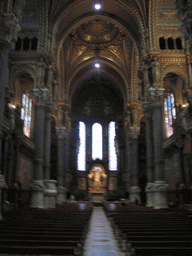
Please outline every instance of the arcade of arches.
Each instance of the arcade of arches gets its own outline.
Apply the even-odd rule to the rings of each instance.
[[[93,200],[95,195],[101,195],[104,200],[118,200],[122,198],[156,208],[166,208],[171,203],[189,204],[192,198],[192,154],[191,150],[192,114],[192,74],[191,31],[186,20],[192,7],[191,1],[133,0],[100,0],[96,1],[84,0],[54,0],[50,1],[38,0],[0,0],[1,21],[0,26],[0,88],[1,92],[0,105],[0,149],[1,161],[0,188],[2,200],[2,206],[8,201],[14,205],[18,203],[18,195],[21,204],[39,208],[54,207],[70,198],[78,200]],[[95,2],[101,5],[98,11],[94,6]],[[96,132],[92,129],[94,124],[98,124]],[[80,130],[80,123],[85,127]],[[108,127],[112,121],[113,126]],[[95,151],[96,157],[92,156]]]

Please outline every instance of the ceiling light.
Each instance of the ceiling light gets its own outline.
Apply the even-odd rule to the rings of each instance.
[[[101,4],[100,3],[96,3],[94,6],[94,7],[96,10],[100,10],[101,8]]]
[[[100,64],[98,63],[96,63],[95,66],[96,68],[100,68]]]

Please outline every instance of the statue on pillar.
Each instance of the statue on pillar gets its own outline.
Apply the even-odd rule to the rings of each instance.
[[[14,13],[16,18],[19,20],[20,20],[22,15],[25,3],[25,0],[16,0],[13,7],[13,13]]]
[[[158,57],[154,57],[154,58],[151,64],[152,70],[152,77],[153,85],[155,86],[159,84],[160,80],[160,64],[157,58]]]

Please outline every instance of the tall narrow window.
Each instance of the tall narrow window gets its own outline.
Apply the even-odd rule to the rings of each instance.
[[[79,143],[80,141],[78,156],[78,170],[83,171],[87,170],[86,169],[86,127],[84,123],[83,122],[79,122]]]
[[[30,137],[31,124],[32,108],[32,100],[29,95],[29,93],[27,93],[22,95],[22,101],[21,114],[21,118],[24,122],[24,126],[23,128],[24,134],[28,137]]]
[[[98,159],[102,160],[103,156],[102,141],[102,127],[99,123],[95,123],[92,127],[92,158],[93,160]]]
[[[174,98],[174,94],[172,93],[168,93],[166,98],[164,100],[164,108],[165,120],[165,124],[166,134],[167,138],[171,136],[173,133],[173,129],[172,125],[173,123],[173,119],[177,118],[176,117],[176,111]]]
[[[108,132],[109,149],[109,170],[117,170],[117,156],[115,146],[116,131],[115,130],[115,122],[111,121],[113,122],[110,122]]]

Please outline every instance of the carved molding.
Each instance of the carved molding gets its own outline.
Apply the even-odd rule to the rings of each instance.
[[[147,183],[147,185],[145,189],[145,190],[147,193],[151,193],[154,192],[154,183]]]
[[[31,187],[32,191],[39,192],[44,192],[45,188],[43,180],[35,180],[31,183]]]
[[[163,192],[167,191],[168,187],[168,183],[167,185],[164,181],[156,181],[154,184],[154,186],[153,191],[156,192]]]

